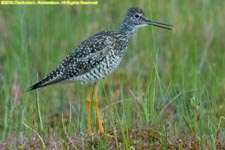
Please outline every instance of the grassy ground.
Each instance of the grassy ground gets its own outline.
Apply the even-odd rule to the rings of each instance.
[[[223,1],[203,0],[195,1],[185,0],[181,1],[175,0],[165,1],[119,1],[99,1],[99,5],[93,6],[0,6],[0,82],[1,86],[0,99],[0,149],[36,149],[40,148],[51,149],[163,149],[225,149],[225,71],[225,53],[224,30],[225,6]],[[101,30],[112,30],[119,27],[127,8],[134,6],[142,8],[150,18],[174,25],[174,30],[170,31],[153,27],[146,27],[138,31],[131,41],[126,55],[120,67],[110,76],[99,83],[99,102],[106,134],[102,136],[97,136],[97,124],[93,109],[92,123],[95,133],[91,137],[86,133],[87,124],[85,102],[86,87],[78,83],[70,84],[57,84],[34,92],[24,93],[25,89],[43,77],[49,72],[77,45],[83,40]]]

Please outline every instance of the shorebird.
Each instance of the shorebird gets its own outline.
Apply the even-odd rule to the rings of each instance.
[[[79,45],[62,60],[60,64],[43,79],[26,90],[29,91],[34,90],[43,87],[57,83],[62,82],[67,82],[78,81],[84,84],[88,84],[88,88],[87,92],[86,101],[88,128],[87,130],[90,135],[92,133],[91,120],[91,111],[90,106],[91,102],[90,93],[90,84],[94,84],[93,102],[96,114],[99,127],[99,133],[100,135],[104,134],[104,128],[103,128],[99,110],[97,97],[98,87],[97,82],[107,76],[115,70],[119,65],[126,51],[131,38],[138,29],[145,26],[151,25],[170,30],[172,30],[172,25],[162,23],[155,21],[149,19],[145,16],[144,11],[138,8],[131,8],[127,10],[127,11],[120,28],[114,31],[103,31],[96,34],[88,38]]]

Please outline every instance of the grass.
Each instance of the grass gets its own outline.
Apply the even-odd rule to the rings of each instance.
[[[194,1],[183,0],[183,1],[172,0],[166,1],[145,2],[141,1],[117,2],[113,1],[105,2],[99,1],[99,5],[93,6],[0,6],[0,76],[1,80],[0,107],[0,149],[33,149],[37,148],[44,149],[128,149],[201,149],[221,149],[225,147],[225,123],[224,119],[225,109],[225,77],[224,72],[225,64],[224,21],[225,15],[223,2],[206,0]],[[85,100],[86,87],[78,83],[70,84],[58,84],[32,92],[24,93],[25,89],[42,78],[49,72],[77,45],[83,40],[99,31],[107,29],[111,30],[119,27],[127,8],[135,6],[144,9],[147,16],[156,20],[175,25],[173,32],[153,27],[146,27],[138,31],[132,39],[125,57],[120,66],[113,74],[99,83],[99,103],[105,129],[107,134],[101,137],[96,134],[89,136],[86,131],[87,127]],[[97,134],[97,125],[93,109],[92,124]]]

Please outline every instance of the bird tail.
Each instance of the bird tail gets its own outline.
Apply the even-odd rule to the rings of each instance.
[[[43,87],[56,83],[60,82],[61,81],[65,79],[61,77],[56,77],[52,79],[52,77],[51,76],[47,76],[47,77],[35,84],[30,87],[26,90],[26,92],[30,91]]]

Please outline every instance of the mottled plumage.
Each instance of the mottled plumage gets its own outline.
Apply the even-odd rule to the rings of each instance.
[[[28,91],[32,90],[52,84],[59,82],[72,81],[79,81],[83,83],[94,83],[101,79],[102,79],[108,75],[117,68],[121,61],[125,53],[129,43],[130,39],[135,32],[139,27],[145,26],[150,24],[158,26],[169,29],[170,25],[162,24],[163,23],[154,22],[145,18],[144,13],[141,9],[135,8],[130,8],[125,16],[122,24],[119,30],[113,31],[103,31],[85,40],[70,53],[67,56],[57,67],[57,68],[48,74],[47,77],[42,80],[28,89]]]
[[[108,75],[116,69],[120,63],[125,53],[128,46],[130,40],[132,36],[138,28],[149,25],[152,25],[167,29],[171,29],[172,26],[158,22],[153,21],[146,18],[143,11],[137,8],[129,8],[124,18],[123,22],[121,26],[118,30],[112,31],[103,31],[85,40],[70,53],[67,56],[57,67],[57,68],[48,74],[47,77],[42,80],[29,88],[27,91],[33,90],[42,87],[56,83],[61,82],[75,81],[79,81],[83,83],[97,83],[98,80],[102,79]],[[104,130],[98,108],[97,94],[98,88],[97,84],[95,84],[93,95],[93,103],[95,110],[99,126],[99,134],[104,134]],[[88,129],[88,133],[91,134],[92,133],[91,122],[91,110],[90,106],[91,102],[90,93],[90,86],[88,86],[87,94],[86,98]]]

